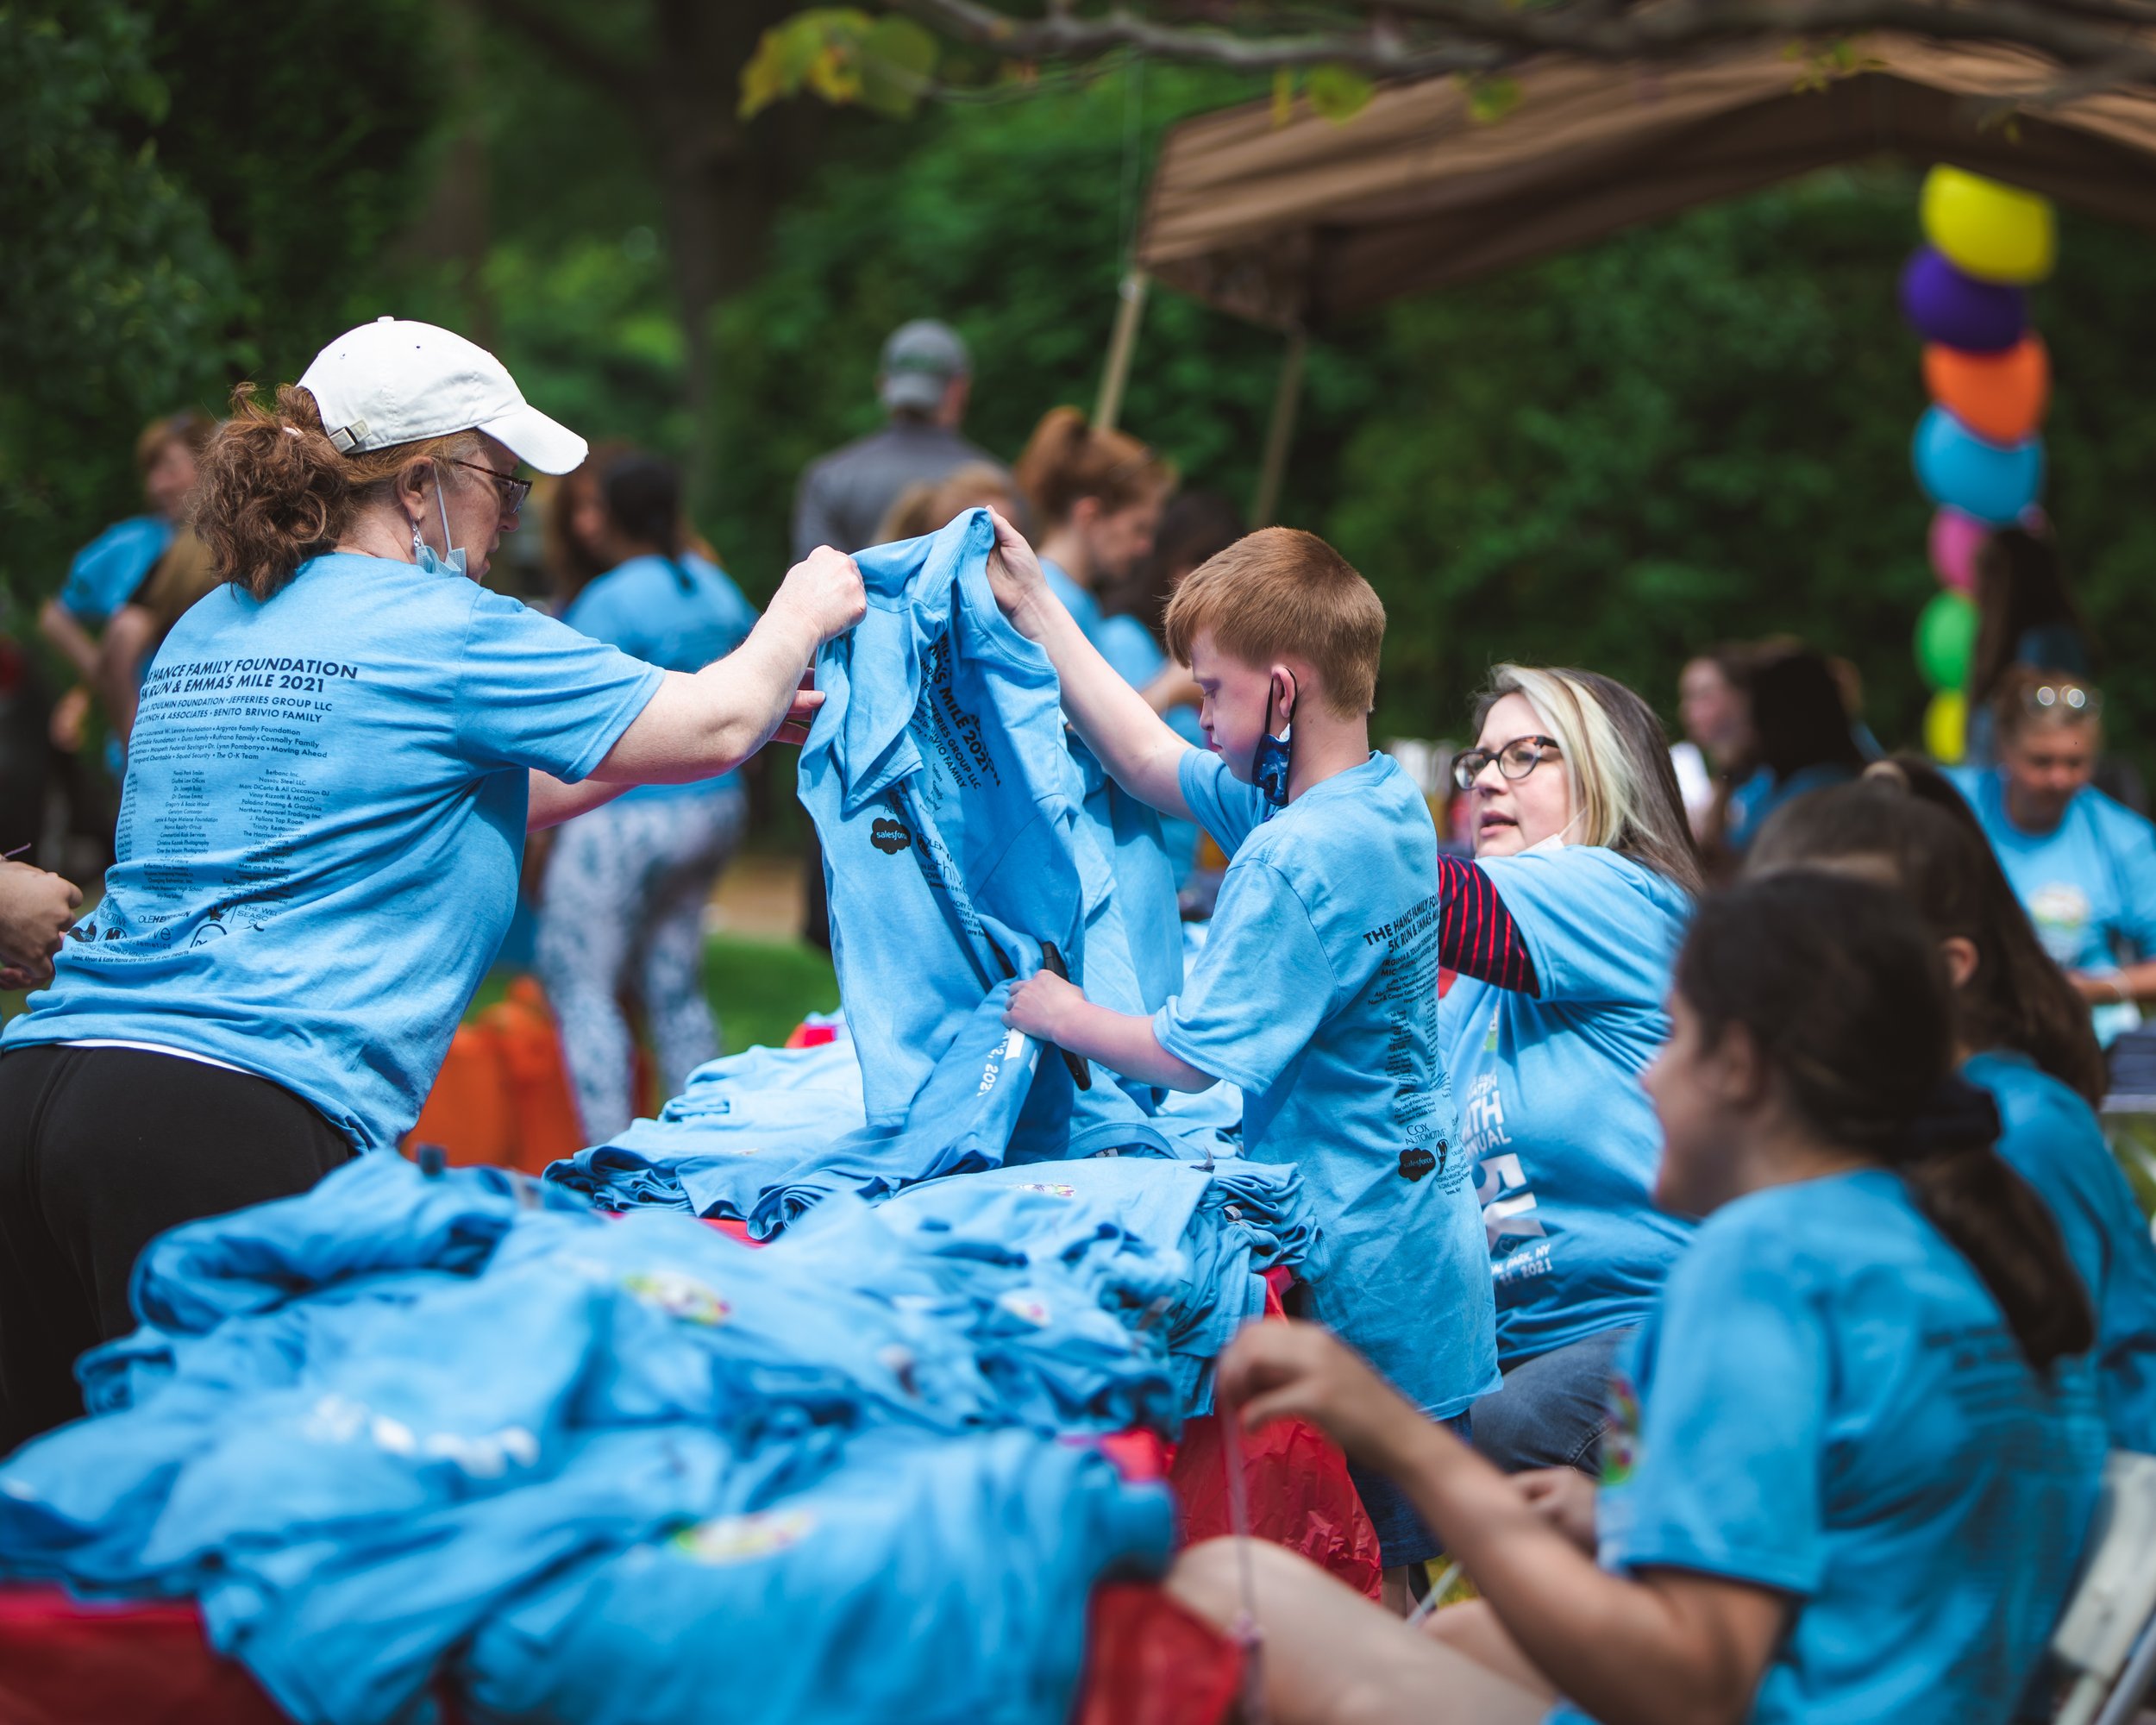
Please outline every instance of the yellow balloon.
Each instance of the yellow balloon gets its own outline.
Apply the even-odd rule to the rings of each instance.
[[[1948,690],[1934,695],[1927,709],[1922,724],[1927,751],[1941,765],[1959,762],[1965,751],[1966,705],[1963,693]]]
[[[1966,275],[1993,283],[2020,285],[2039,281],[2052,273],[2057,240],[2053,207],[2044,197],[1941,164],[1932,168],[1923,185],[1921,209],[1922,226],[1933,246]]]

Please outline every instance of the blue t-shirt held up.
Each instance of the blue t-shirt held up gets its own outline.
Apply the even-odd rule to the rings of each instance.
[[[1789,1595],[1794,1615],[1747,1716],[1757,1725],[2004,1725],[2042,1661],[2096,1501],[2106,1440],[2086,1360],[2059,1361],[2046,1379],[2034,1373],[1970,1263],[1918,1212],[1897,1176],[1871,1169],[1752,1192],[1703,1222],[1614,1378],[1597,1519],[1605,1568],[1675,1567]]]
[[[2089,1289],[2098,1332],[2095,1355],[2099,1393],[2114,1446],[2144,1453],[2156,1452],[2156,1243],[2094,1113],[2079,1095],[2018,1053],[1997,1050],[1974,1057],[1964,1066],[1964,1076],[1994,1096],[2002,1123],[1997,1151],[2037,1191],[2057,1220],[2066,1247]]]
[[[734,651],[753,630],[758,614],[731,580],[715,565],[692,551],[671,560],[654,554],[629,559],[592,580],[573,599],[561,618],[571,628],[663,669],[693,673]],[[621,800],[705,794],[722,789],[739,789],[738,771],[701,781],[636,787]]]
[[[93,627],[101,625],[129,600],[170,546],[174,532],[173,525],[160,516],[145,515],[125,519],[107,529],[77,554],[58,598],[60,605],[82,624]]]
[[[1457,1104],[1459,1145],[1476,1173],[1496,1302],[1499,1352],[1507,1368],[1601,1332],[1640,1322],[1691,1230],[1653,1207],[1651,1196],[1660,1157],[1661,1130],[1639,1078],[1669,1033],[1665,997],[1692,902],[1683,888],[1645,866],[1605,848],[1582,846],[1482,862],[1526,944],[1541,987],[1539,996],[1503,989],[1463,974],[1445,995],[1439,1019]]]
[[[55,959],[56,977],[5,1030],[6,1047],[109,1039],[154,1044],[221,1061],[282,1084],[315,1106],[363,1149],[392,1148],[416,1118],[460,1018],[511,921],[527,819],[528,768],[577,781],[596,767],[657,689],[662,673],[472,581],[383,559],[337,553],[313,559],[266,602],[228,586],[189,610],[166,640],[146,685],[133,739],[107,894]]]
[[[1255,1160],[1299,1164],[1331,1252],[1328,1270],[1312,1281],[1313,1310],[1432,1417],[1450,1417],[1499,1385],[1487,1255],[1466,1158],[1452,1141],[1452,1107],[1437,1037],[1438,906],[1435,831],[1426,803],[1396,764],[1382,754],[1312,787],[1269,819],[1261,794],[1238,781],[1218,756],[1194,749],[1181,757],[1180,784],[1191,812],[1231,856],[1208,938],[1180,994],[1154,1017],[1163,1048],[1244,1093],[1244,1151]]]

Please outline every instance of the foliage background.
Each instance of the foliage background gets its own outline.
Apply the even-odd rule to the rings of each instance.
[[[1229,76],[1156,66],[890,121],[851,112],[785,128],[785,195],[736,223],[736,267],[710,317],[709,411],[693,413],[666,193],[636,116],[530,28],[538,0],[216,5],[211,0],[0,0],[0,568],[19,609],[57,586],[71,549],[135,504],[128,450],[142,419],[188,401],[213,406],[237,377],[290,378],[335,329],[385,310],[449,323],[495,346],[535,399],[593,437],[621,435],[693,460],[701,524],[752,595],[782,574],[793,478],[808,458],[877,423],[870,382],[881,338],[906,317],[944,315],[974,343],[978,380],[969,433],[1007,455],[1050,405],[1090,402],[1152,150],[1174,117],[1263,91]],[[1916,236],[1914,168],[1882,163],[1826,174],[1354,322],[1316,342],[1282,518],[1332,536],[1379,586],[1392,617],[1378,726],[1387,735],[1447,733],[1493,659],[1583,662],[1627,679],[1669,712],[1683,656],[1715,639],[1792,630],[1858,664],[1871,724],[1889,743],[1915,741],[1921,704],[1908,637],[1931,583],[1906,441],[1923,404],[1915,341],[1897,320],[1894,280]],[[2156,294],[2156,243],[2068,216],[2059,273],[2034,302],[2056,365],[2050,507],[2108,661],[2115,740],[2140,752],[2156,731],[2156,616],[2143,598],[2156,549],[2148,474],[2156,463],[2156,346],[2142,335]],[[1247,498],[1280,352],[1275,339],[1157,292],[1149,310],[1124,419],[1202,485]],[[642,43],[658,14],[643,0],[608,9],[609,34]],[[730,113],[736,90],[718,67],[708,98]]]

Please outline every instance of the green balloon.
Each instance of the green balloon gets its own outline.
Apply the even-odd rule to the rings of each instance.
[[[1965,692],[1969,677],[1978,626],[1977,608],[1967,598],[1957,593],[1940,592],[1927,603],[1917,621],[1915,635],[1915,660],[1924,681],[1932,690],[1941,692]]]

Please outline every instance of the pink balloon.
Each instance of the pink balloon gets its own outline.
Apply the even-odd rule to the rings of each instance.
[[[1928,534],[1928,556],[1935,574],[1948,590],[1966,594],[1973,592],[1976,554],[1991,530],[1982,522],[1950,507],[1942,507],[1935,513]]]

